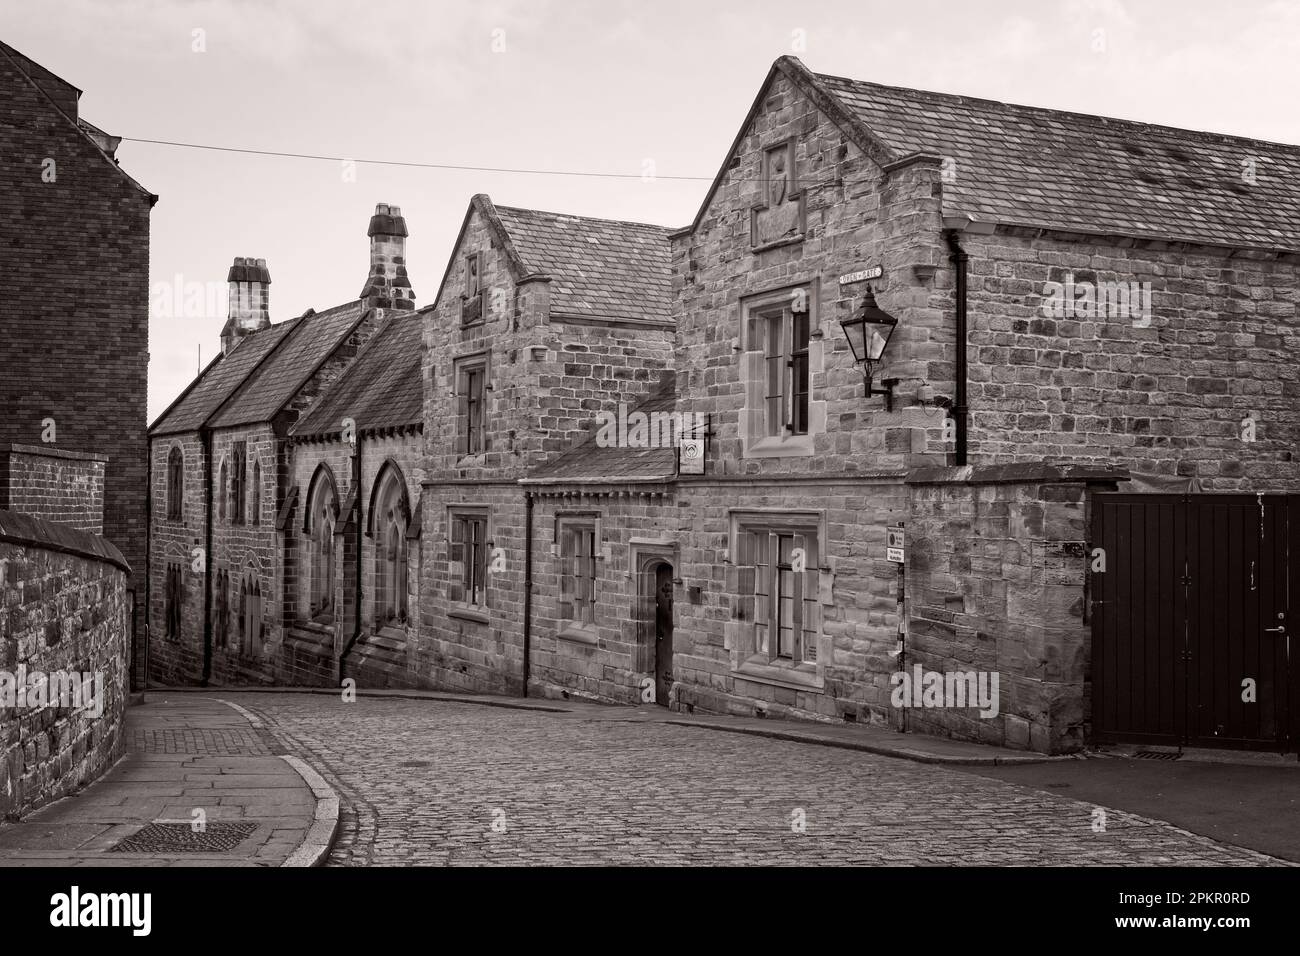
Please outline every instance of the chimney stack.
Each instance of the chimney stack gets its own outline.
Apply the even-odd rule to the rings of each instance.
[[[381,203],[377,205],[367,231],[370,239],[370,273],[361,295],[370,306],[400,310],[414,310],[414,296],[405,265],[405,243],[408,232],[400,207]]]
[[[271,281],[265,259],[257,259],[250,257],[236,257],[228,273],[228,318],[221,334],[222,353],[227,354],[247,334],[267,328],[271,325],[268,310],[269,285]]]

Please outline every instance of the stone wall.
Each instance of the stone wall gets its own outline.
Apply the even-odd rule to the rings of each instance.
[[[1300,488],[1300,421],[1294,413],[1300,399],[1300,323],[1300,267],[1295,258],[1169,243],[1139,243],[1085,236],[1022,235],[1003,231],[960,240],[969,255],[970,462],[980,464],[1032,461],[1122,463],[1136,476],[1166,481],[1194,479],[1204,491],[1293,491]],[[1112,291],[1108,303],[1098,301],[1096,286],[1117,281],[1149,291],[1150,306],[1120,314]],[[926,366],[936,389],[951,396],[951,345]],[[944,314],[951,315],[951,270],[936,277],[937,295],[945,297]]]
[[[0,815],[14,818],[88,784],[110,767],[123,752],[122,725],[126,702],[129,602],[126,588],[130,571],[117,548],[102,537],[9,511],[0,511],[0,586],[4,598],[0,621]],[[96,689],[89,703],[102,703],[102,713],[76,707],[76,700],[34,696],[30,690],[20,702],[14,682],[23,676],[28,687],[33,675],[67,674],[92,675],[86,689],[102,686],[102,697]]]
[[[996,716],[981,716],[976,708],[908,707],[906,728],[1047,753],[1080,750],[1089,735],[1090,641],[1087,600],[1087,548],[1092,490],[1112,490],[1125,472],[1096,468],[1036,465],[916,469],[909,477],[909,512],[905,526],[907,634],[899,671],[913,675],[915,666],[938,673],[975,671],[998,675],[999,703]]]
[[[0,447],[0,508],[36,516],[97,534],[102,534],[104,525],[104,477],[107,458],[101,455],[69,451],[48,445],[42,446],[11,444],[5,449]]]
[[[205,573],[195,568],[196,556],[206,548],[207,464],[204,444],[197,431],[162,437],[151,442],[151,515],[149,584],[149,678],[151,682],[167,685],[190,682],[203,672],[204,599]],[[183,499],[180,519],[169,518],[167,507],[167,465],[172,449],[179,449],[183,456]],[[168,636],[166,615],[167,577],[173,567],[180,570],[182,584],[179,634]]]

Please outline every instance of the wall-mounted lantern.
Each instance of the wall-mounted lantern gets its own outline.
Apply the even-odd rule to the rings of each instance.
[[[872,290],[868,286],[861,306],[850,318],[840,321],[854,356],[855,363],[862,364],[866,396],[883,395],[886,399],[886,409],[892,412],[892,384],[887,379],[885,389],[873,389],[873,379],[876,366],[880,363],[898,320],[878,307]]]

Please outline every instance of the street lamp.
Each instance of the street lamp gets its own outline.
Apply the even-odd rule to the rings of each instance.
[[[872,290],[868,285],[861,307],[848,319],[842,320],[841,324],[854,356],[855,364],[862,364],[866,396],[881,395],[886,396],[886,409],[892,412],[892,384],[886,379],[887,389],[873,389],[874,370],[881,360],[898,320],[878,307]]]

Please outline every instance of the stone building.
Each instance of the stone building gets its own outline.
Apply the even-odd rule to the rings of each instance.
[[[5,264],[0,273],[0,369],[0,449],[4,449],[0,471],[0,498],[9,500],[8,481],[23,482],[24,467],[47,472],[49,499],[42,503],[42,485],[28,482],[25,500],[0,506],[62,521],[53,508],[100,516],[101,530],[130,566],[127,603],[143,605],[146,531],[146,382],[148,358],[149,218],[157,198],[128,175],[114,159],[119,139],[98,129],[78,114],[81,90],[0,41],[0,247],[5,248]],[[80,471],[74,456],[102,470],[101,501],[74,500],[93,485],[59,485],[64,468]],[[11,444],[25,448],[17,471],[8,470]],[[143,641],[143,626],[133,615],[132,631]]]
[[[583,445],[524,480],[539,501],[531,621],[558,617],[557,642],[536,635],[530,667],[544,691],[659,702],[688,710],[871,721],[1046,751],[1069,751],[1096,737],[1293,748],[1300,722],[1285,702],[1298,677],[1275,657],[1277,625],[1288,617],[1285,510],[1295,508],[1298,375],[1287,361],[1296,348],[1297,148],[817,76],[791,57],[775,63],[692,225],[672,234],[676,385],[655,401],[708,422],[703,474],[677,474],[671,453]],[[895,692],[918,664],[922,673],[999,677],[993,708],[934,706],[917,695],[900,708]],[[1185,572],[1172,553],[1180,534],[1194,537],[1205,551],[1258,556],[1189,568],[1194,598],[1180,611],[1173,585]],[[866,382],[847,339],[854,318],[883,318],[884,349]],[[595,609],[588,628],[566,626],[572,594]],[[889,528],[905,531],[901,561],[889,559]],[[1192,606],[1215,612],[1215,628],[1198,626]],[[1240,573],[1246,596],[1218,585]],[[563,532],[566,513],[582,528],[576,540]],[[1244,679],[1263,696],[1241,702]]]
[[[351,667],[362,682],[654,703],[680,709],[881,724],[1057,753],[1100,739],[1295,749],[1300,730],[1300,671],[1283,652],[1295,594],[1300,593],[1297,328],[1300,148],[815,75],[794,57],[773,64],[692,222],[678,231],[471,202],[434,304],[416,315],[423,329],[419,417],[409,410],[416,376],[406,371],[390,414],[381,392],[363,397],[389,361],[359,359],[286,436],[276,487],[280,544],[278,661],[261,678],[332,681]],[[250,334],[229,360],[257,341],[272,355],[276,325]],[[233,384],[220,401],[244,404]],[[382,335],[413,335],[393,322]]]
[[[370,264],[361,298],[318,313],[312,310],[288,322],[271,324],[268,311],[270,273],[263,260],[236,258],[229,274],[229,317],[222,334],[223,351],[150,428],[152,488],[150,619],[153,629],[150,673],[155,682],[272,682],[287,628],[297,623],[297,540],[289,519],[294,504],[309,489],[295,486],[292,428],[331,389],[389,318],[414,311],[413,299],[404,264],[405,223],[398,208],[380,204],[370,222]],[[344,544],[331,538],[330,549]]]
[[[425,311],[425,453],[420,637],[413,664],[419,679],[441,687],[521,694],[527,681],[529,555],[538,555],[541,541],[530,530],[531,504],[518,483],[530,470],[563,453],[615,395],[634,403],[650,392],[673,362],[667,232],[660,227],[496,206],[483,194],[470,203],[434,305]]]

